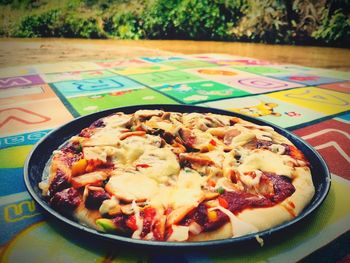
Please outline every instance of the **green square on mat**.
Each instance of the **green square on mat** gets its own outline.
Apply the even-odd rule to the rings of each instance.
[[[218,66],[215,64],[203,61],[193,60],[179,60],[177,61],[173,61],[161,62],[161,64],[175,67],[179,69],[198,68],[209,67]]]
[[[163,84],[171,84],[178,83],[195,81],[202,80],[202,78],[192,74],[180,71],[174,70],[174,71],[152,72],[154,73],[139,74],[127,76],[131,79],[138,81],[139,83],[153,87],[159,86]]]
[[[232,66],[232,68],[247,72],[260,75],[278,74],[283,73],[289,73],[290,71],[283,69],[270,67],[262,66]]]
[[[184,103],[189,104],[197,103],[205,101],[208,101],[235,97],[251,94],[245,91],[237,89],[231,87],[217,82],[211,81],[203,81],[199,82],[195,82],[170,85],[165,85],[154,88],[157,90]]]
[[[72,106],[79,114],[84,115],[106,109],[117,107],[136,105],[143,104],[178,104],[177,102],[159,93],[148,88],[142,88],[140,89],[134,89],[122,91],[86,96],[68,98],[69,102]]]

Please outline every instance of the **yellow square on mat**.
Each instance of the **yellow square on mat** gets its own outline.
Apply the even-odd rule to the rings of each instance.
[[[349,110],[350,110],[350,94],[333,91],[319,88],[315,87],[305,87],[303,88],[299,88],[277,92],[265,95],[267,96],[281,100],[286,102],[291,103],[323,113],[328,114],[334,114]]]

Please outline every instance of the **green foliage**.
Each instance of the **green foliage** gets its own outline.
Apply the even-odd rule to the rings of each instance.
[[[137,15],[137,14],[130,12],[122,12],[124,13],[119,13],[105,19],[104,24],[104,29],[106,33],[110,36],[115,37],[122,39],[139,39],[143,35],[141,27],[139,23],[140,19]]]
[[[84,18],[80,17],[76,17],[73,13],[65,12],[61,10],[50,10],[50,11],[37,15],[28,16],[23,18],[15,29],[12,35],[19,37],[70,37],[93,38],[101,38],[105,37],[104,32],[99,28],[97,19],[92,17],[88,17]]]
[[[193,39],[224,39],[230,36],[227,33],[228,29],[234,25],[240,16],[240,8],[243,2],[239,0],[232,1],[214,0],[185,0],[181,1],[177,0],[169,1],[157,0],[144,12],[144,27],[147,37],[152,38],[170,38]]]
[[[51,37],[56,36],[58,32],[55,31],[56,28],[62,26],[60,19],[63,13],[59,10],[52,10],[48,12],[38,15],[28,16],[23,18],[13,33],[15,36],[22,37],[45,37],[43,36]]]
[[[327,16],[324,18],[321,25],[312,35],[315,39],[324,41],[326,43],[341,46],[345,46],[350,47],[350,16],[345,14],[341,9],[337,9],[333,15],[329,17]]]
[[[158,39],[230,40],[238,41],[280,43],[332,45],[341,46],[349,46],[350,17],[350,0],[205,0],[41,0],[0,0],[0,35],[20,37],[75,37],[79,38]]]
[[[143,14],[143,20],[142,22],[146,37],[151,38],[173,38],[177,33],[173,21],[176,15],[177,7],[181,1],[175,0],[165,1],[157,0],[153,3],[148,5]]]
[[[271,0],[252,0],[243,5],[243,14],[244,14],[237,27],[232,28],[230,32],[237,39],[247,41],[249,40],[257,42],[281,43],[285,42],[288,35],[288,24],[284,4],[279,1]]]

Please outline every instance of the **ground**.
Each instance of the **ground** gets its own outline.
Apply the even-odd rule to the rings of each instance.
[[[50,63],[62,61],[79,61],[102,60],[134,57],[141,56],[156,56],[176,54],[221,53],[251,57],[281,63],[288,63],[306,66],[350,71],[350,49],[319,47],[309,47],[282,45],[270,45],[262,44],[242,43],[199,41],[139,40],[134,41],[130,40],[94,40],[72,39],[0,39],[0,67],[24,65],[42,63]]]

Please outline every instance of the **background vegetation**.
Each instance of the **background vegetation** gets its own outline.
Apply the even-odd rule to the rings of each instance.
[[[40,0],[0,0],[0,35],[6,37],[63,37],[96,38],[141,39],[183,39],[206,40],[243,41],[253,42],[325,45],[350,47],[350,0],[205,0]]]

